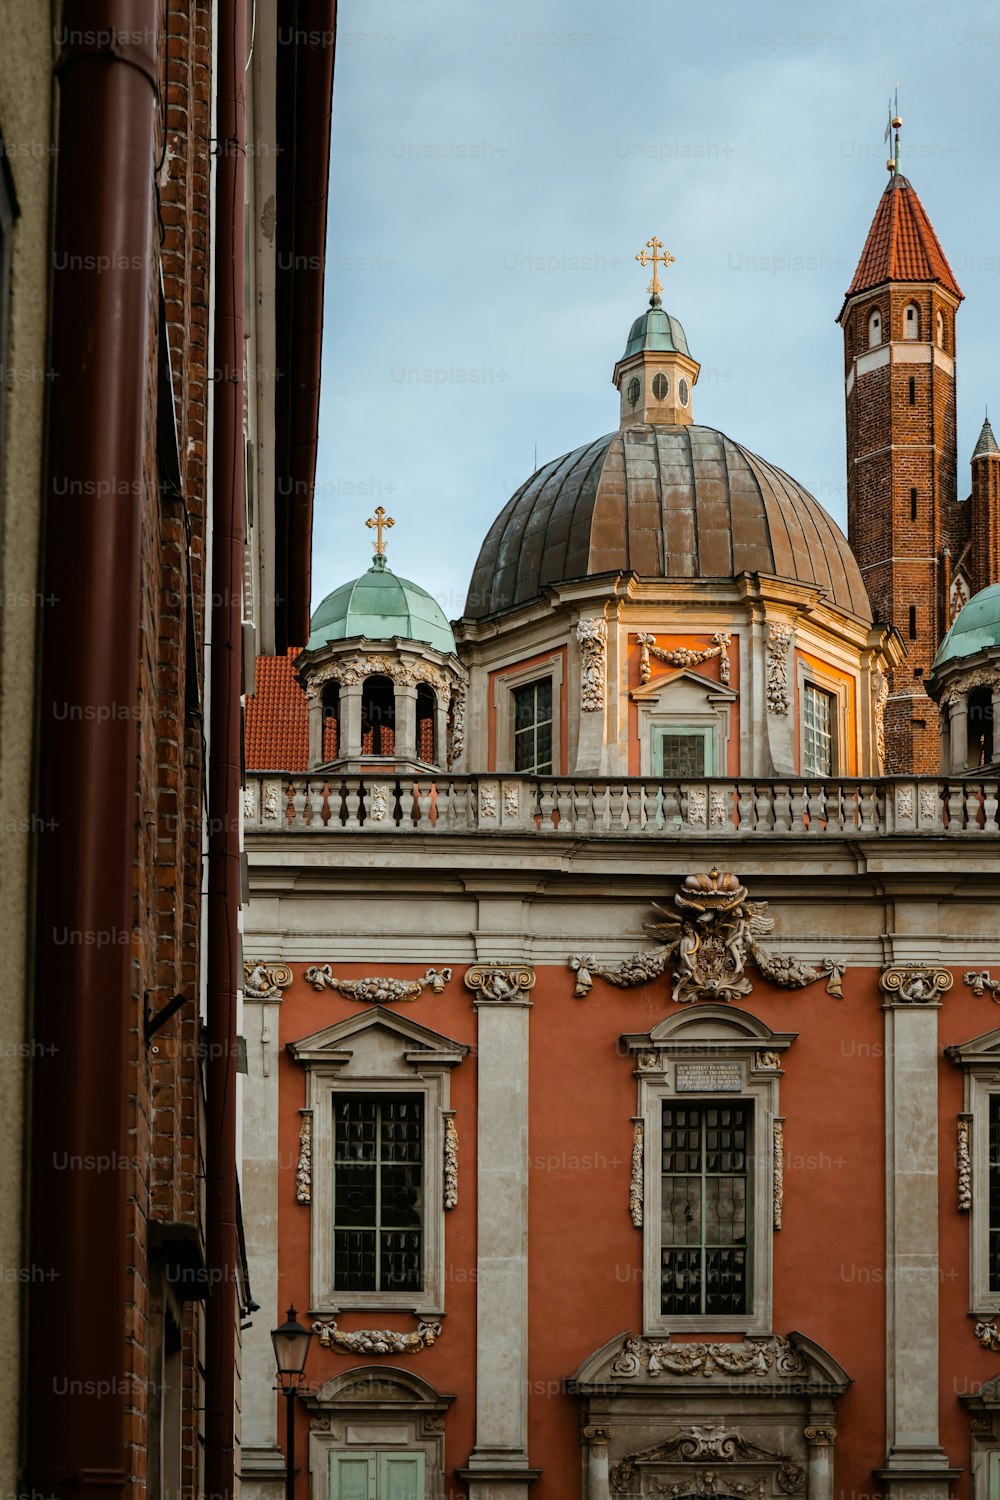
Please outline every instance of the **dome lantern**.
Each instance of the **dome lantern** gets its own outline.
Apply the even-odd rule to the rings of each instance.
[[[650,307],[632,325],[624,353],[615,365],[613,380],[620,393],[620,428],[638,425],[689,425],[692,421],[692,395],[701,367],[690,354],[684,329],[678,320],[663,309],[658,268],[672,263],[674,258],[655,235],[635,258],[643,265],[652,264],[653,274],[649,284]]]

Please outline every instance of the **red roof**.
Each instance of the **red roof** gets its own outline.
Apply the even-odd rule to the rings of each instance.
[[[248,770],[281,770],[289,772],[305,772],[309,766],[308,706],[305,694],[293,672],[293,662],[302,649],[294,646],[282,657],[261,656],[256,659],[255,692],[246,699],[246,765]]]
[[[893,174],[880,200],[853,280],[846,294],[848,298],[887,282],[938,282],[959,299],[963,297],[930,221],[916,192],[904,176]]]

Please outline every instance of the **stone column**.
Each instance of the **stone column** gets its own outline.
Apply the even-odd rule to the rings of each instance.
[[[589,1425],[583,1431],[588,1444],[587,1487],[587,1500],[610,1500],[609,1465],[609,1443],[616,1430],[613,1426]],[[814,1500],[810,1493],[809,1500]]]
[[[803,1430],[808,1443],[807,1492],[808,1500],[832,1500],[833,1495],[835,1430],[832,1426],[810,1425]]]
[[[338,744],[338,759],[342,757],[356,759],[361,755],[362,696],[364,687],[360,682],[355,684],[342,684],[340,696],[340,726],[343,739],[342,746]]]
[[[394,754],[397,758],[412,761],[416,759],[417,750],[416,735],[416,709],[417,689],[414,684],[404,684],[397,682],[394,687],[395,709],[395,731]]]
[[[536,978],[530,966],[485,962],[468,969],[464,982],[476,995],[478,1029],[477,1198],[477,1346],[475,1447],[459,1476],[468,1484],[470,1500],[526,1500],[529,1485],[540,1471],[528,1467],[528,1361],[527,1272],[529,992]]]
[[[448,689],[437,689],[435,695],[435,711],[434,715],[435,729],[435,740],[434,763],[443,769],[447,769],[448,751],[447,726],[449,699]]]
[[[274,1391],[274,1360],[270,1332],[285,1316],[278,1302],[278,1076],[280,997],[259,1000],[244,994],[244,1008],[249,1088],[244,1091],[242,1125],[242,1188],[247,1257],[253,1294],[260,1307],[242,1336],[242,1491],[247,1500],[283,1500],[285,1461],[278,1439],[278,1414]]]
[[[310,692],[308,696],[308,753],[310,769],[322,763],[323,759],[323,709],[322,694],[318,692]]]
[[[966,770],[968,755],[968,702],[966,697],[952,704],[949,717],[951,748],[951,772],[961,774]]]
[[[885,1469],[877,1471],[891,1500],[947,1500],[949,1481],[961,1471],[949,1469],[939,1435],[939,1387],[938,1080],[938,998],[953,982],[949,971],[898,962],[883,971],[880,979],[885,1020],[886,1160],[886,1326],[887,1456]]]

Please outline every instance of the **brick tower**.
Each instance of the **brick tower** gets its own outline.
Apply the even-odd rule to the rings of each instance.
[[[888,164],[891,173],[838,319],[844,331],[846,392],[848,533],[878,621],[895,626],[907,649],[907,659],[892,674],[886,712],[886,772],[938,773],[940,764],[940,735],[937,712],[922,683],[950,621],[951,559],[963,555],[969,535],[969,507],[957,504],[955,316],[963,296],[917,193],[899,168],[899,119],[895,119],[895,157]]]
[[[975,593],[1000,580],[1000,449],[987,417],[972,455],[971,528],[971,592]]]

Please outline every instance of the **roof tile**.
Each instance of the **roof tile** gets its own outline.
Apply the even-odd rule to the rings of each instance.
[[[248,770],[280,770],[292,773],[307,771],[309,763],[308,707],[306,697],[293,670],[294,659],[300,654],[301,647],[292,647],[285,656],[261,656],[256,659],[255,693],[246,698],[246,765]]]
[[[927,214],[915,190],[905,176],[893,175],[879,202],[855,275],[846,294],[848,298],[887,282],[938,282],[959,299],[963,296]]]

